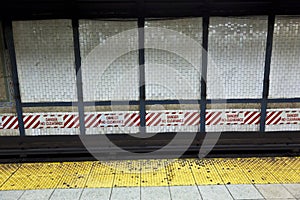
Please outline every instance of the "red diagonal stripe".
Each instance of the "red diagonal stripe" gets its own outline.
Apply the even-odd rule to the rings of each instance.
[[[249,116],[244,120],[244,124],[246,124],[248,120],[250,120],[256,113],[257,112],[253,112],[249,115],[251,116]],[[248,113],[249,113],[249,112],[248,111]]]
[[[38,116],[35,116],[33,120],[27,125],[26,126],[27,129],[31,127],[33,123],[34,124],[36,121],[37,120],[38,120],[40,116],[36,115]]]
[[[220,117],[220,115],[223,113],[219,112],[218,112],[207,125],[209,125],[213,122],[219,117]],[[220,118],[220,120],[218,122],[222,119]],[[215,124],[214,123],[214,125],[215,125]]]
[[[17,123],[18,123],[18,118],[14,118],[16,119],[14,120],[13,121],[7,128],[8,129],[12,129],[13,126]]]
[[[212,115],[216,113],[217,112],[211,112],[208,116],[207,115],[205,120],[208,121],[211,117]]]
[[[185,120],[184,124],[187,125],[188,125],[190,120],[198,113],[196,112],[193,113],[188,117],[189,118]]]
[[[269,125],[275,120],[276,120],[276,119],[282,112],[283,111],[279,111],[275,116],[276,117],[274,117],[266,124]]]
[[[254,119],[250,121],[249,124],[253,124],[259,117],[260,119],[260,114],[259,112],[255,118],[252,118]],[[256,124],[260,123],[259,122],[259,121],[255,123]]]
[[[197,124],[195,125],[200,124],[200,114],[196,113],[197,117],[193,118],[195,119],[193,120],[189,123],[188,124],[188,125],[192,125],[197,121],[199,122],[195,123]]]
[[[139,115],[136,115],[134,120],[133,120],[131,124],[128,125],[130,126],[134,126],[135,124],[139,119],[140,118]],[[137,123],[139,124],[135,126],[139,126],[140,123]]]
[[[156,119],[162,115],[159,113],[148,123],[148,126],[151,126],[153,122],[155,122]]]

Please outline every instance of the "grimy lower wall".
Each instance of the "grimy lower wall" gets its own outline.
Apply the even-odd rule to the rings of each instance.
[[[35,21],[13,21],[13,30],[22,102],[62,102],[77,101],[76,80],[74,60],[73,34],[71,20],[39,20]],[[209,27],[207,90],[207,99],[249,99],[262,97],[268,18],[264,16],[252,16],[250,17],[211,17]],[[83,87],[84,101],[122,100],[126,101],[139,99],[138,33],[136,20],[121,20],[79,20],[80,45],[82,64]],[[185,18],[183,19],[146,19],[145,26],[145,64],[146,100],[200,99],[201,90],[202,18]],[[293,98],[300,97],[300,37],[299,30],[300,17],[286,16],[276,16],[271,66],[269,98]],[[75,105],[73,108],[67,107],[25,108],[23,112],[27,115],[25,126],[27,135],[62,134],[79,134],[78,128],[77,109]],[[243,104],[219,105],[214,103],[207,106],[207,131],[258,131],[260,104]],[[104,133],[138,132],[138,119],[134,117],[138,112],[138,106],[124,107],[113,106],[113,108],[93,106],[85,108],[87,112],[86,121],[90,124],[95,123],[87,127],[87,134]],[[193,131],[199,129],[199,105],[190,106],[182,105],[167,105],[163,106],[147,106],[148,116],[147,120],[149,131]],[[284,117],[290,112],[300,116],[299,104],[270,104],[266,130],[300,130],[300,123],[296,116],[292,124],[281,123],[277,120]],[[50,117],[57,118],[57,124],[65,124],[62,126],[41,127],[40,123]],[[162,121],[169,117],[181,118],[182,124],[172,123],[165,126]],[[4,78],[3,70],[6,65],[2,62],[0,97],[4,96]],[[15,115],[15,111],[8,112],[3,107],[0,116]],[[225,120],[229,117],[236,117],[237,123],[232,123]],[[7,133],[8,129],[0,129],[0,135]],[[109,123],[105,125],[94,124],[102,121]],[[114,122],[110,118],[122,123],[108,124]],[[198,123],[187,123],[192,119]],[[215,115],[214,122],[209,119]],[[159,125],[153,126],[157,120]]]

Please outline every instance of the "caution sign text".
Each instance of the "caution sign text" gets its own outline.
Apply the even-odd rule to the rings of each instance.
[[[109,126],[109,127],[111,126],[116,127],[125,125],[124,124],[124,115],[123,113],[121,114],[102,114],[102,115],[100,119],[100,126],[105,126],[103,127]]]
[[[51,115],[47,116],[40,116],[40,128],[63,128],[64,126],[64,121],[62,116],[54,115]]]
[[[222,113],[221,118],[221,123],[228,124],[242,124],[244,120],[244,113],[230,112],[225,112],[227,113]]]
[[[298,111],[296,112],[283,112],[281,115],[281,122],[285,123],[300,124],[300,112]]]
[[[184,114],[183,114],[175,113],[177,114],[171,113],[173,114],[169,113],[166,113],[161,116],[161,125],[183,125],[184,123]]]

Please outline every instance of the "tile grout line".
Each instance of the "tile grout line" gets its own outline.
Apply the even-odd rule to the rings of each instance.
[[[20,200],[22,196],[23,196],[26,191],[25,189],[20,196],[19,196],[17,200]]]
[[[252,184],[259,193],[260,195],[261,193],[261,195],[265,200],[266,198],[265,197],[261,192],[256,186],[255,184]]]
[[[58,188],[58,186],[60,182],[63,178],[64,176],[67,172],[66,169],[63,174],[57,182],[56,186],[54,187],[52,192],[48,199],[48,200],[52,200],[51,199],[53,195],[56,190],[56,189],[60,189],[62,188]],[[64,162],[60,163],[58,164],[64,165]]]
[[[117,163],[115,163],[114,168],[114,174],[111,188],[110,193],[109,200],[111,200],[114,187],[114,184],[116,176],[117,170],[117,166],[116,168]],[[115,162],[117,161],[113,161],[111,162]]]
[[[213,164],[213,166],[217,172],[223,183],[226,189],[229,193],[233,200],[235,200],[235,199],[232,194],[227,187],[224,181],[217,168],[215,165],[214,161]]]
[[[87,182],[91,174],[94,167],[94,164],[97,162],[92,162],[92,166],[91,167],[87,178],[84,184],[81,192],[79,196],[79,199],[77,200],[80,200],[82,196],[83,192],[86,187]]]
[[[186,160],[186,161],[188,164],[190,170],[195,183],[195,185],[199,193],[201,199],[203,200],[203,198],[200,190],[197,184],[194,173],[190,165],[190,160]]]

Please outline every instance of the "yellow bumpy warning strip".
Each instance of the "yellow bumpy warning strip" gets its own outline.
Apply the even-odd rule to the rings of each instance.
[[[282,183],[300,183],[300,157],[267,157],[265,158],[228,158],[196,159],[153,160],[136,160],[95,162],[78,162],[46,163],[0,164],[0,190],[48,189],[53,188],[90,188],[113,187],[167,186],[198,185],[231,184],[259,184]]]

